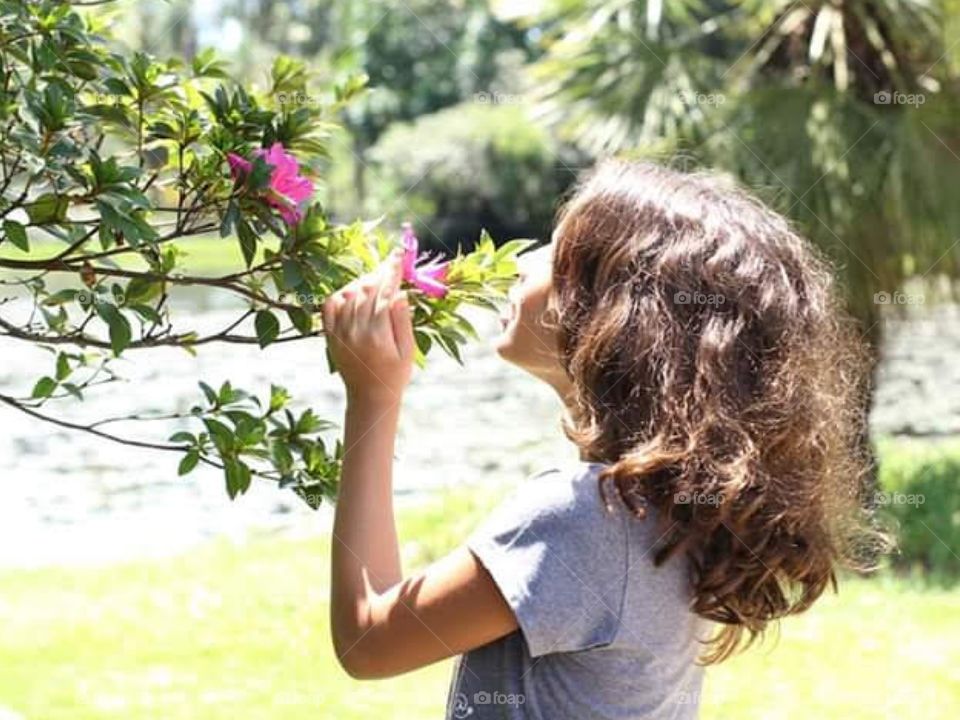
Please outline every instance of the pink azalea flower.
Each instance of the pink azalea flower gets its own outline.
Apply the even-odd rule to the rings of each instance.
[[[273,168],[265,199],[267,203],[279,211],[287,225],[295,225],[302,219],[305,205],[314,194],[314,183],[300,174],[299,164],[295,156],[287,152],[281,143],[277,142],[268,150],[260,149],[254,152],[254,158],[261,157]],[[234,153],[229,153],[227,158],[234,181],[245,178],[252,170],[252,162]]]
[[[436,258],[430,260],[426,263],[417,266],[418,256],[418,240],[410,223],[403,223],[403,246],[404,252],[402,264],[403,270],[403,279],[413,284],[428,296],[440,298],[445,296],[448,290],[444,282],[449,262],[438,262]]]
[[[230,152],[227,157],[233,178],[236,180],[249,174],[252,170],[252,163],[235,153]]]

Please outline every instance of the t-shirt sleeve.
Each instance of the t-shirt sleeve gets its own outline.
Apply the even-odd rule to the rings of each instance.
[[[576,471],[558,468],[527,477],[467,539],[467,546],[487,570],[512,609],[532,657],[557,652],[571,652],[609,645],[617,635],[626,584],[625,528],[621,516],[607,513],[600,500],[595,479],[582,477]]]

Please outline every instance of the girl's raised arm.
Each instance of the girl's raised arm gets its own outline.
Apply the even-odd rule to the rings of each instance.
[[[380,270],[357,279],[331,296],[323,305],[323,324],[330,350],[347,390],[342,475],[335,515],[332,546],[331,593],[331,626],[335,652],[344,669],[355,678],[378,678],[404,673],[495,640],[518,628],[515,616],[486,570],[465,546],[458,549],[417,575],[404,580],[399,555],[392,499],[392,460],[402,394],[412,372],[414,337],[405,292],[399,291],[402,269],[399,254],[394,254]]]

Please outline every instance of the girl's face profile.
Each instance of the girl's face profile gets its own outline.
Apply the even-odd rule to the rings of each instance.
[[[502,333],[495,339],[494,347],[501,357],[547,382],[553,381],[561,371],[558,359],[556,332],[553,328],[556,318],[551,299],[551,261],[554,243],[550,243],[537,249],[525,252],[517,258],[519,277],[509,293],[509,305],[501,315]]]

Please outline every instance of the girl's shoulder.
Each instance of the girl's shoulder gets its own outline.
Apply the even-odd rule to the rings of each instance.
[[[622,544],[627,532],[624,515],[606,506],[601,496],[598,474],[602,464],[579,461],[569,461],[555,464],[522,478],[484,521],[475,533],[495,537],[508,544],[531,543],[544,543],[554,551],[562,549],[590,556],[590,549],[602,545],[612,550]]]
[[[602,492],[599,473],[607,465],[599,462],[575,460],[552,465],[524,478],[514,490],[508,503],[516,509],[525,509],[531,514],[568,516],[582,523],[595,522],[604,526],[629,527],[632,534],[655,530],[655,509],[651,508],[644,519],[634,516],[609,488],[606,495]]]

